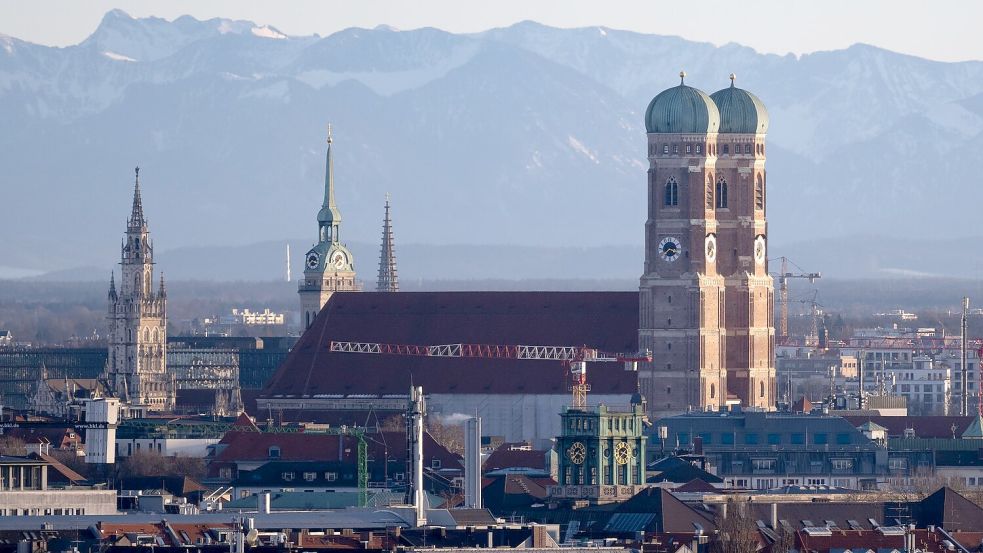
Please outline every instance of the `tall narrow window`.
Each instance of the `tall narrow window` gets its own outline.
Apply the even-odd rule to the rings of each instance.
[[[723,147],[723,154],[729,154],[729,145],[727,144],[726,143]]]
[[[717,181],[716,188],[716,208],[727,208],[728,204],[727,193],[728,195],[728,188],[727,184],[725,180],[721,178]]]
[[[755,210],[764,210],[764,187],[763,180],[760,174],[759,174],[756,179],[754,195],[755,201]]]
[[[713,193],[713,186],[712,175],[708,177],[706,188],[706,209],[713,209],[714,204],[713,201],[714,194]]]
[[[668,207],[673,207],[678,206],[678,185],[674,178],[670,177],[665,185],[664,205]]]
[[[699,154],[702,152],[702,145],[698,144],[695,147],[695,151],[698,155]]]
[[[669,152],[669,146],[668,144],[664,144],[663,147],[663,154],[668,154]]]
[[[752,148],[751,144],[745,144],[744,154],[751,154],[752,150]]]

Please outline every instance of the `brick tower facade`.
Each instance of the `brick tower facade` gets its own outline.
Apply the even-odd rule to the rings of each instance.
[[[653,351],[654,361],[643,366],[638,377],[652,414],[661,416],[690,410],[720,410],[730,401],[765,409],[774,405],[774,330],[772,320],[773,287],[765,256],[764,177],[764,139],[768,117],[757,97],[733,87],[711,95],[685,85],[682,72],[680,85],[658,94],[645,112],[648,141],[648,214],[645,229],[645,267],[640,282],[639,346]]]

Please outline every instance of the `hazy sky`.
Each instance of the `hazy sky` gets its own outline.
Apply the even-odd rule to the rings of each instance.
[[[155,2],[144,0],[0,0],[0,32],[41,44],[67,45],[79,42],[95,29],[105,11],[119,7],[134,16],[157,16],[171,19],[187,13],[201,19],[220,17],[249,20],[274,26],[288,34],[328,34],[350,26],[373,27],[382,23],[403,29],[431,26],[455,32],[479,31],[528,19],[559,27],[603,26],[649,33],[678,35],[689,39],[722,44],[734,41],[770,53],[804,53],[841,48],[861,42],[937,60],[954,61],[983,58],[983,3],[975,0],[954,1],[864,0],[698,0],[694,1],[544,0],[424,0],[298,0],[261,2],[241,0],[176,0]]]

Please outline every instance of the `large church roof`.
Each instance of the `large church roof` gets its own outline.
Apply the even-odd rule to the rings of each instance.
[[[514,394],[568,394],[569,379],[566,368],[554,361],[498,359],[417,357],[329,352],[330,341],[350,341],[426,345],[458,343],[548,345],[585,345],[610,352],[635,352],[637,348],[638,294],[634,292],[452,292],[348,293],[335,292],[265,388],[262,397],[307,397],[323,394],[406,394],[410,384],[422,385],[427,393]],[[637,374],[625,371],[621,363],[593,363],[587,373],[594,394],[631,394],[636,390]]]

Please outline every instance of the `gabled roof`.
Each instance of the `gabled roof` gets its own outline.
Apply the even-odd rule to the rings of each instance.
[[[650,487],[644,489],[617,507],[603,526],[603,532],[619,533],[652,532],[692,532],[699,528],[706,532],[716,528],[713,518],[710,514],[699,511],[685,504],[664,488]]]
[[[971,423],[961,435],[961,438],[966,439],[972,439],[983,440],[983,416],[976,415],[978,416],[973,417]]]
[[[511,449],[510,444],[504,444],[491,453],[482,466],[484,472],[489,472],[502,469],[511,468],[526,468],[546,470],[546,458],[547,452],[543,450]]]
[[[946,486],[941,488],[915,505],[912,515],[916,518],[918,527],[925,527],[929,525],[939,526],[948,530],[983,531],[983,509],[968,499]]]
[[[696,478],[677,487],[674,491],[679,492],[693,492],[716,493],[722,491],[707,482],[699,478]]]
[[[406,394],[411,384],[422,385],[426,393],[567,394],[568,370],[560,363],[536,360],[394,356],[329,352],[331,341],[345,341],[427,345],[459,343],[549,345],[586,345],[610,352],[633,352],[637,350],[638,292],[447,292],[353,293],[337,292],[332,296],[267,385],[262,397],[303,397],[321,394]],[[637,388],[637,375],[614,363],[595,363],[587,373],[594,394],[633,394]]]
[[[87,480],[87,478],[65,465],[56,458],[50,455],[42,453],[34,453],[31,457],[36,457],[49,463],[51,470],[55,471],[55,475],[49,472],[49,482],[56,482],[63,480],[72,484],[77,484]]]

